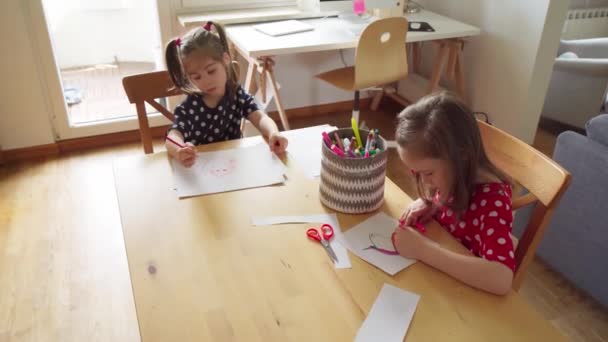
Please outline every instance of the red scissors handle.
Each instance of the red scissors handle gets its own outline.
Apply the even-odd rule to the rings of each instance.
[[[318,230],[315,228],[309,228],[306,232],[307,236],[312,239],[318,242],[321,242],[321,237],[319,234]]]
[[[315,228],[309,228],[306,232],[308,237],[319,242],[323,239],[327,241],[329,241],[334,235],[334,231],[332,226],[328,224],[323,224],[320,228],[321,233]]]
[[[320,228],[324,239],[328,241],[334,236],[334,231],[332,226],[328,224],[323,224]]]

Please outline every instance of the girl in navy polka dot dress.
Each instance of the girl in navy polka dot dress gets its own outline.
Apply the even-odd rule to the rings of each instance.
[[[173,83],[188,95],[185,101],[178,105],[174,112],[175,120],[168,133],[168,137],[183,147],[173,143],[168,139],[165,144],[168,153],[188,168],[195,163],[196,153],[194,146],[204,144],[240,138],[241,134],[241,120],[247,119],[267,138],[271,151],[278,154],[283,153],[287,146],[287,139],[280,134],[274,121],[258,108],[252,96],[246,92],[238,83],[238,76],[232,62],[224,29],[218,24],[209,22],[202,27],[194,29],[181,38],[176,38],[169,42],[166,48],[166,64]]]
[[[396,135],[401,159],[415,177],[420,197],[407,208],[401,217],[400,224],[393,235],[393,242],[397,251],[404,256],[422,261],[474,287],[496,294],[507,294],[511,288],[515,267],[514,244],[511,238],[512,221],[511,186],[507,177],[492,164],[485,153],[476,121],[471,111],[455,97],[446,93],[438,93],[423,98],[399,114]],[[469,256],[455,253],[432,241],[412,227],[431,219],[435,219],[443,228],[473,253]]]

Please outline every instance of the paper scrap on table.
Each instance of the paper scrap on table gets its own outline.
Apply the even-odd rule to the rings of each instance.
[[[198,152],[195,164],[190,168],[186,168],[173,158],[171,160],[173,175],[179,198],[259,187],[281,183],[285,181],[284,175],[286,170],[285,166],[276,155],[270,152],[268,146],[263,143],[254,146],[210,152]]]
[[[371,245],[370,234],[373,234],[375,243],[383,240],[390,241],[393,232],[398,225],[398,221],[383,213],[378,213],[350,229],[339,237],[339,241],[354,254],[391,275],[395,274],[416,262],[415,260],[405,258],[399,255],[387,255],[373,249],[365,249]],[[393,249],[392,242],[388,248]],[[387,246],[378,246],[385,248]]]
[[[320,176],[321,169],[322,149],[322,132],[331,132],[337,128],[328,124],[300,129],[281,132],[289,141],[287,149],[290,159],[294,159],[299,167],[309,179],[313,179]]]
[[[264,226],[284,224],[305,223],[315,223],[319,224],[318,229],[322,223],[330,224],[334,229],[334,238],[330,240],[330,245],[334,251],[338,259],[338,262],[334,264],[336,268],[340,269],[352,267],[346,248],[338,241],[343,241],[342,235],[343,235],[336,214],[318,214],[317,215],[283,216],[252,217],[252,224],[255,226]]]
[[[388,284],[384,284],[369,313],[359,330],[355,338],[355,342],[381,341],[386,342],[400,342],[404,339],[416,309],[420,296]]]

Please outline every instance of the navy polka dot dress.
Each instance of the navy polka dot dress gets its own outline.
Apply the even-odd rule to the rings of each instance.
[[[242,119],[247,119],[250,113],[257,111],[258,107],[253,97],[247,93],[239,86],[232,96],[225,95],[219,102],[216,108],[208,107],[203,100],[202,95],[198,94],[188,95],[187,99],[177,106],[174,112],[175,120],[170,129],[178,130],[183,136],[185,142],[189,142],[195,145],[198,145],[241,138],[240,124]]]

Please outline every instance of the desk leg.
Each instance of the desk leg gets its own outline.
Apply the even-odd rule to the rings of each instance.
[[[457,91],[460,96],[462,100],[466,102],[466,95],[465,88],[463,63],[462,50],[464,44],[465,43],[461,41],[457,48],[456,53],[456,57],[454,75]]]
[[[432,93],[439,88],[439,83],[443,70],[444,62],[448,52],[448,45],[445,41],[437,42],[438,46],[439,44],[439,49],[432,72],[427,93]]]
[[[445,75],[447,79],[454,79],[456,64],[458,56],[458,50],[456,46],[457,44],[453,42],[449,42],[448,65],[447,63],[446,75]]]
[[[447,46],[448,52],[448,64],[445,73],[445,77],[446,79],[454,82],[454,86],[457,94],[460,96],[463,101],[465,101],[465,95],[464,74],[462,62],[462,53],[464,42],[460,39],[451,39],[444,42]]]
[[[412,73],[419,73],[420,69],[421,51],[421,47],[422,43],[420,42],[414,42],[416,43],[411,43],[412,45],[412,50],[411,48],[412,54]]]
[[[290,130],[289,123],[281,100],[280,95],[275,76],[273,69],[267,70],[271,81],[271,85],[273,89],[275,102],[277,109],[279,113],[280,119],[284,130]]]
[[[439,85],[442,75],[446,79],[454,82],[455,90],[458,95],[466,102],[465,93],[465,87],[462,52],[465,42],[461,39],[447,39],[445,40],[432,41],[438,46],[438,51],[434,63],[426,94],[430,94],[439,89]],[[416,73],[420,70],[421,48],[421,42],[411,43],[412,65],[411,72]],[[388,92],[386,95],[401,104],[407,106],[407,103],[402,97],[395,93]],[[447,62],[447,68],[443,68]]]
[[[245,91],[246,91],[250,94],[252,93],[253,89],[254,75],[256,68],[256,64],[253,60],[248,60],[248,67],[245,82]]]

